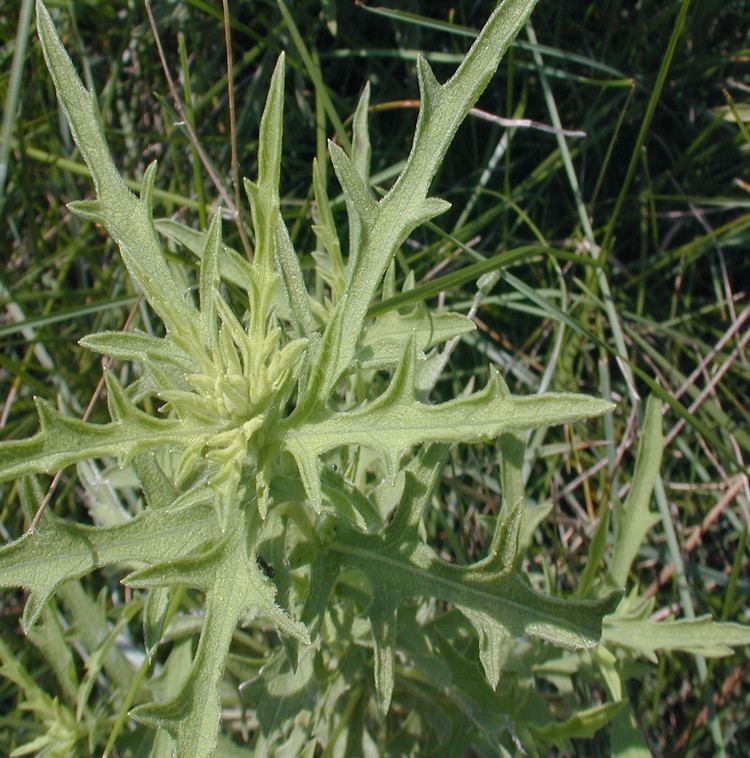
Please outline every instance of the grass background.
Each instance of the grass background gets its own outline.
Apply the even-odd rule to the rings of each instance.
[[[436,193],[454,203],[451,211],[403,246],[400,258],[423,284],[524,243],[542,240],[560,254],[515,264],[484,301],[477,315],[478,332],[455,353],[447,380],[456,392],[475,374],[482,384],[488,361],[497,365],[517,392],[568,388],[613,397],[620,406],[601,440],[540,439],[529,481],[529,498],[556,504],[528,560],[545,566],[558,588],[573,591],[585,567],[586,547],[604,507],[626,493],[638,434],[639,399],[657,386],[667,402],[662,517],[641,552],[634,581],[654,594],[661,615],[693,613],[749,622],[748,550],[743,535],[750,514],[748,392],[750,189],[747,129],[731,113],[750,119],[750,8],[740,0],[696,2],[541,0],[534,14],[532,37],[523,33],[478,105],[489,114],[552,124],[557,113],[562,127],[587,134],[564,137],[524,126],[510,128],[472,116],[461,129],[435,184]],[[36,430],[33,396],[59,399],[74,413],[82,412],[101,376],[99,359],[77,347],[76,340],[91,331],[122,328],[135,295],[103,230],[72,217],[64,203],[91,195],[91,186],[58,109],[33,30],[16,40],[30,3],[9,0],[0,15],[0,99],[5,105],[0,157],[7,156],[7,177],[0,167],[0,422],[3,438],[23,438]],[[315,244],[309,225],[312,158],[324,154],[326,137],[346,141],[346,124],[366,79],[372,87],[370,127],[376,183],[385,188],[406,156],[416,116],[415,51],[424,51],[440,79],[448,77],[495,3],[409,1],[376,8],[350,2],[289,2],[286,20],[276,2],[231,3],[239,172],[254,177],[257,127],[271,68],[282,48],[289,53],[282,208],[298,250],[307,254]],[[124,176],[138,180],[149,161],[159,158],[159,214],[204,227],[218,193],[196,156],[171,99],[143,4],[71,0],[49,3],[65,43],[88,84],[96,88],[113,153]],[[712,755],[723,740],[729,755],[750,738],[750,661],[745,650],[705,666],[685,655],[668,655],[630,692],[655,753]],[[232,188],[224,31],[219,2],[155,2],[153,10],[168,62],[204,149],[226,187]],[[483,516],[495,507],[494,449],[457,449],[445,490],[455,493],[431,529],[445,554],[460,562],[482,555]],[[23,595],[5,592],[0,607],[2,636],[42,682],[47,674],[17,631]],[[6,754],[21,723],[12,684],[0,681],[0,752]],[[14,491],[7,487],[0,508],[3,541],[22,534],[25,520]],[[63,478],[52,503],[56,512],[88,519],[74,478]],[[429,299],[467,308],[476,289],[471,280]],[[241,248],[234,225],[225,223],[227,242]],[[581,755],[605,748],[581,743]],[[729,582],[733,565],[740,574],[736,587]],[[100,577],[92,592],[115,580]],[[107,417],[100,402],[93,418]]]

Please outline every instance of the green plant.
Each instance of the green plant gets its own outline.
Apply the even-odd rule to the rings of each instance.
[[[136,722],[160,729],[152,753],[196,756],[214,753],[225,671],[244,686],[228,700],[252,711],[252,742],[258,754],[411,753],[418,749],[463,755],[469,746],[487,753],[533,752],[594,732],[612,720],[622,745],[636,738],[622,685],[631,656],[674,648],[715,655],[749,640],[746,628],[707,621],[652,623],[649,604],[634,593],[619,601],[632,561],[655,517],[647,508],[661,453],[660,412],[649,403],[632,490],[620,514],[606,577],[595,574],[605,554],[608,519],[603,518],[591,548],[590,568],[572,600],[534,589],[522,567],[523,554],[547,508],[525,506],[522,473],[526,430],[598,416],[612,410],[608,402],[571,393],[515,397],[495,373],[483,389],[444,403],[428,403],[445,361],[434,348],[474,328],[467,317],[418,305],[396,309],[393,256],[416,228],[448,208],[445,202],[428,196],[430,184],[459,125],[489,80],[507,46],[528,17],[535,2],[508,0],[493,14],[453,79],[440,86],[423,58],[418,60],[421,106],[412,151],[398,181],[378,200],[369,183],[368,89],[356,110],[351,154],[331,143],[329,153],[347,205],[349,254],[345,262],[320,167],[313,166],[319,244],[313,273],[326,284],[323,299],[312,299],[278,206],[284,61],[275,68],[260,131],[257,182],[246,182],[255,235],[252,264],[222,244],[220,210],[204,234],[151,216],[156,165],[148,167],[139,198],[130,193],[112,162],[90,93],[83,89],[42,5],[37,6],[39,33],[56,89],[95,182],[97,199],[70,204],[72,211],[103,226],[118,243],[125,266],[164,325],[163,337],[141,331],[93,334],[80,343],[115,360],[136,363],[141,374],[126,387],[106,371],[110,424],[85,424],[39,402],[40,433],[28,440],[1,443],[0,477],[20,480],[23,499],[31,513],[42,499],[36,475],[96,459],[115,460],[144,496],[138,512],[123,523],[86,527],[45,513],[36,529],[0,551],[0,585],[29,589],[23,625],[48,659],[76,712],[44,695],[2,649],[5,671],[50,728],[30,749],[55,748],[50,735],[64,734],[66,752],[106,730],[113,743],[130,706]],[[437,491],[450,444],[496,440],[501,452],[502,506],[484,558],[465,567],[447,563],[425,541],[423,518]],[[124,564],[132,569],[121,581],[136,592],[113,626],[84,629],[84,618],[100,618],[78,581],[93,570]],[[85,681],[76,683],[59,651],[66,647],[51,607],[58,594],[95,652]],[[117,635],[139,613],[147,657],[161,661],[162,643],[174,642],[161,675],[135,672],[118,650]],[[605,682],[609,701],[561,714],[559,701],[539,688],[537,677],[565,691],[575,675]],[[196,303],[191,299],[192,271],[168,264],[158,233],[183,243],[199,260]],[[114,717],[108,721],[86,703],[101,669],[112,683]],[[176,613],[198,591],[203,613],[191,617]],[[145,730],[121,737],[125,749],[143,742]],[[378,316],[368,315],[379,297]]]

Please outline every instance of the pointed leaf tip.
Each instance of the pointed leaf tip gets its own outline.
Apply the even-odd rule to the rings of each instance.
[[[148,164],[144,174],[141,183],[140,201],[150,214],[153,201],[153,195],[158,167],[158,161],[154,160]]]
[[[375,222],[377,211],[377,202],[372,196],[362,177],[357,171],[353,162],[343,149],[337,144],[329,140],[328,146],[332,164],[338,180],[346,198],[356,212],[362,224],[367,228],[372,228]]]
[[[391,703],[395,680],[395,653],[397,610],[400,599],[398,591],[387,584],[377,587],[373,587],[374,598],[369,611],[374,651],[374,671],[376,695],[380,712],[383,717],[388,713]]]
[[[222,248],[221,207],[219,207],[213,217],[206,235],[201,259],[199,281],[200,323],[200,332],[202,343],[211,356],[215,356],[218,345],[217,299],[221,298],[218,289],[220,281],[219,260]]]
[[[67,203],[66,207],[75,215],[84,219],[103,226],[106,224],[106,217],[101,203],[97,200],[82,200],[80,201],[74,201]]]
[[[437,79],[429,63],[424,55],[419,53],[416,59],[416,65],[420,92],[422,96],[422,107],[428,109],[434,106],[435,99],[440,93],[442,86]]]

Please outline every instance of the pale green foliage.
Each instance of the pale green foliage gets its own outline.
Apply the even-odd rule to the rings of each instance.
[[[417,227],[449,207],[427,193],[453,136],[533,8],[535,0],[506,0],[492,16],[454,76],[441,86],[423,58],[417,59],[421,104],[412,151],[398,180],[379,201],[368,186],[367,88],[355,116],[352,155],[331,143],[330,156],[347,204],[350,251],[345,261],[318,165],[313,168],[319,242],[314,264],[329,288],[325,302],[312,301],[279,208],[284,59],[275,68],[260,129],[257,182],[246,181],[255,245],[252,264],[222,244],[220,211],[203,234],[151,217],[156,165],[148,166],[139,198],[128,190],[109,155],[92,94],[83,88],[42,4],[37,5],[39,34],[55,87],[96,188],[96,200],[70,203],[72,211],[105,227],[120,248],[123,263],[166,329],[162,338],[141,332],[93,334],[80,341],[84,347],[139,366],[139,378],[124,388],[110,371],[105,378],[111,423],[95,425],[70,418],[39,401],[40,431],[32,438],[0,445],[0,479],[52,472],[89,459],[115,459],[140,486],[143,509],[123,524],[85,527],[46,513],[38,528],[0,551],[0,585],[29,590],[23,623],[45,650],[62,647],[48,609],[55,594],[75,607],[77,578],[113,564],[131,569],[122,581],[142,597],[143,633],[149,658],[158,650],[182,587],[203,596],[203,619],[168,638],[200,634],[195,652],[183,641],[166,660],[164,675],[143,683],[130,715],[137,721],[161,731],[153,743],[153,755],[208,756],[217,748],[221,686],[226,670],[245,682],[245,707],[256,715],[254,742],[257,754],[313,755],[316,746],[376,754],[380,738],[373,727],[402,692],[426,701],[442,692],[440,704],[423,709],[424,742],[462,755],[469,744],[507,755],[516,738],[530,750],[593,734],[621,711],[622,692],[615,649],[646,654],[677,647],[714,655],[749,640],[744,627],[720,628],[705,620],[658,625],[648,621],[649,605],[630,599],[617,608],[621,590],[644,534],[655,522],[647,507],[661,452],[660,413],[650,405],[634,485],[621,515],[609,580],[587,582],[586,598],[564,599],[534,590],[519,564],[542,510],[525,507],[521,475],[526,431],[598,416],[612,409],[608,402],[577,394],[515,397],[495,372],[479,391],[436,405],[424,400],[436,379],[426,367],[435,347],[474,328],[460,313],[430,313],[424,305],[367,320],[368,309],[382,288],[389,294],[388,267],[397,249]],[[442,560],[423,538],[423,513],[432,507],[450,443],[472,443],[497,439],[501,450],[503,504],[487,556],[471,565],[457,566]],[[541,648],[554,671],[554,646],[571,673],[595,661],[610,689],[611,701],[556,721],[524,672]],[[92,675],[79,688],[62,667],[57,677],[80,695],[78,716],[39,693],[6,661],[5,674],[21,684],[43,721],[53,712],[66,745],[81,739],[86,697],[101,668],[125,693],[133,680],[109,633],[86,642],[97,650]],[[228,653],[238,627],[256,625],[276,632],[285,643],[254,666]],[[165,258],[159,232],[184,245],[200,259],[195,302]],[[374,397],[363,391],[378,368],[392,373],[388,386]],[[247,300],[244,311],[236,314],[224,293],[226,283],[240,288]],[[28,503],[39,502],[35,483],[25,483]],[[261,568],[261,553],[276,569],[272,577]],[[687,636],[711,630],[700,645]]]
[[[646,534],[659,518],[657,514],[649,511],[649,504],[653,487],[661,464],[663,443],[661,414],[655,400],[647,405],[638,452],[639,467],[638,474],[628,495],[617,523],[618,531],[614,552],[610,566],[609,579],[615,586],[624,587],[630,567]]]

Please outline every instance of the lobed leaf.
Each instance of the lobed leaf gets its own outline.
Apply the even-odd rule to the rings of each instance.
[[[231,530],[209,550],[194,558],[160,563],[147,570],[131,574],[126,582],[137,587],[198,586],[206,592],[206,616],[198,647],[188,675],[176,694],[164,702],[145,704],[134,709],[130,714],[139,722],[166,730],[173,738],[177,755],[189,755],[202,758],[213,755],[216,747],[220,717],[218,688],[224,669],[229,646],[239,620],[249,609],[257,609],[261,614],[269,616],[280,630],[293,636],[305,645],[310,643],[305,627],[288,617],[274,602],[275,590],[259,570],[253,556],[248,556],[243,524],[237,524],[238,528]]]
[[[412,338],[400,367],[383,395],[361,408],[349,412],[321,411],[310,414],[304,422],[283,428],[280,433],[282,446],[294,456],[313,508],[319,510],[321,503],[318,464],[320,456],[332,449],[347,445],[362,445],[378,451],[383,455],[388,476],[393,480],[402,454],[419,444],[434,442],[458,442],[471,443],[493,439],[504,433],[569,422],[599,415],[612,408],[612,404],[596,398],[573,394],[551,394],[523,397],[512,396],[495,372],[484,389],[467,397],[431,406],[418,401],[415,395],[415,348]]]
[[[433,347],[455,337],[474,331],[476,327],[472,321],[461,314],[449,312],[432,312],[421,302],[406,313],[391,311],[378,318],[364,331],[356,357],[363,368],[381,368],[397,366],[403,357],[405,349],[413,334],[419,352],[423,354]]]
[[[168,362],[180,367],[187,372],[194,372],[197,368],[191,357],[182,349],[176,345],[172,339],[155,337],[139,330],[134,330],[127,332],[118,332],[106,331],[88,335],[79,340],[80,345],[93,351],[121,361],[133,361],[145,366],[155,361],[162,363]]]
[[[151,199],[157,166],[153,162],[144,173],[141,197],[137,198],[132,194],[117,170],[106,142],[94,96],[82,84],[57,34],[50,16],[41,0],[37,0],[36,8],[38,32],[46,62],[75,141],[92,175],[97,195],[96,201],[71,206],[71,210],[77,211],[87,218],[101,222],[118,245],[125,265],[143,291],[146,298],[165,323],[167,330],[191,340],[196,339],[194,309],[184,298],[172,275],[158,241],[151,214]]]
[[[91,458],[110,456],[116,457],[122,466],[137,454],[152,448],[167,445],[182,445],[190,438],[191,428],[183,422],[167,419],[156,419],[136,408],[125,395],[119,384],[110,372],[105,372],[111,412],[115,420],[107,424],[93,424],[64,416],[43,400],[37,398],[36,403],[41,429],[36,435],[25,440],[0,442],[0,482],[31,473],[53,473],[71,464]]]
[[[374,597],[371,620],[376,650],[376,677],[381,705],[387,702],[392,688],[392,629],[399,604],[407,597],[433,597],[452,604],[464,613],[477,630],[480,643],[480,657],[488,680],[494,688],[497,684],[502,666],[502,640],[522,636],[536,637],[560,646],[572,648],[589,648],[598,644],[602,633],[602,619],[614,610],[619,601],[619,592],[598,600],[566,600],[541,594],[532,589],[518,568],[518,532],[521,520],[519,507],[510,513],[501,526],[506,536],[497,540],[498,550],[482,561],[468,566],[458,566],[441,561],[430,547],[419,540],[417,525],[428,489],[409,472],[399,508],[383,535],[366,535],[342,529],[330,546],[343,565],[363,572],[370,582]]]
[[[425,59],[419,55],[417,65],[421,97],[419,113],[412,147],[404,169],[389,192],[374,206],[368,197],[361,177],[340,148],[330,145],[331,156],[348,203],[352,204],[365,227],[354,259],[350,263],[347,289],[324,335],[323,346],[309,391],[316,397],[307,401],[321,403],[326,400],[353,358],[367,312],[375,292],[397,248],[417,226],[447,209],[445,201],[427,197],[429,187],[459,126],[488,83],[510,43],[526,22],[534,7],[536,0],[504,0],[490,17],[452,78],[444,86],[438,83]]]
[[[68,522],[47,512],[36,530],[0,549],[0,587],[24,587],[31,593],[24,611],[24,623],[27,627],[34,623],[49,597],[66,581],[84,576],[96,569],[121,563],[148,564],[181,556],[209,538],[217,527],[208,493],[191,494],[191,498],[175,507],[162,510],[146,510],[125,524],[106,528],[92,527]]]
[[[654,484],[660,468],[663,450],[662,421],[660,403],[655,397],[650,396],[647,401],[644,421],[639,442],[636,463],[632,481],[632,487],[618,516],[614,549],[609,572],[609,578],[616,587],[624,587],[630,568],[647,533],[659,520],[659,515],[648,510]]]
[[[734,647],[750,645],[750,626],[726,622],[716,622],[708,615],[692,619],[685,619],[655,622],[643,617],[623,617],[615,615],[606,618],[603,630],[603,641],[640,653],[652,660],[656,660],[656,651],[681,651],[708,657],[717,657],[731,655]]]
[[[594,737],[595,733],[604,727],[612,721],[625,704],[621,702],[616,703],[607,703],[580,710],[563,721],[555,722],[550,722],[542,726],[530,725],[531,730],[536,737],[555,744],[564,749],[570,740],[576,738],[581,739]]]

